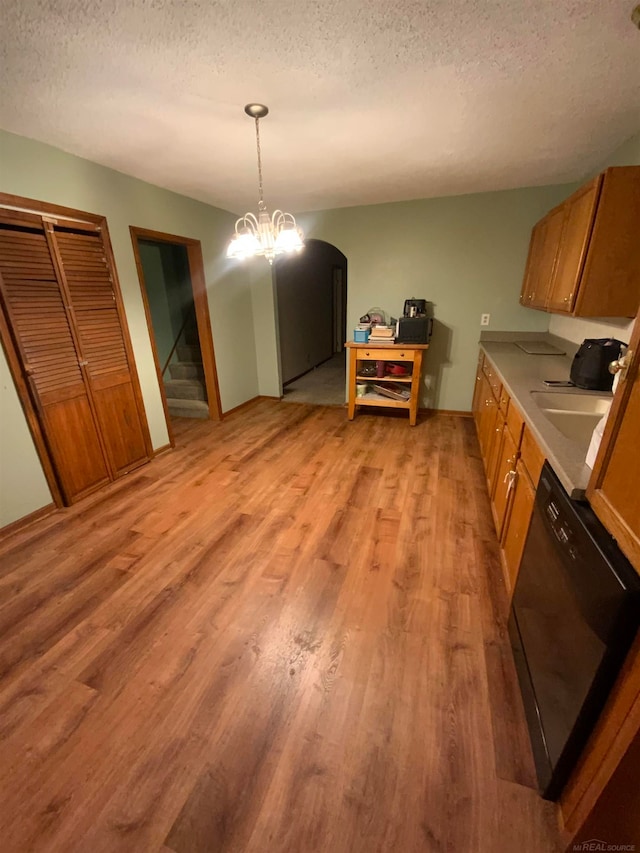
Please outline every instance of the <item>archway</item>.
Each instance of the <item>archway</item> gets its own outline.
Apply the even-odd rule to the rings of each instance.
[[[345,401],[345,359],[347,284],[347,258],[336,246],[321,240],[307,239],[304,251],[297,255],[278,258],[275,266],[280,360],[283,389],[283,399],[287,401],[342,405]]]

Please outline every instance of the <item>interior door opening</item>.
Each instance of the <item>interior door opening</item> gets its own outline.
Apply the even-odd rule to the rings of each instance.
[[[174,444],[172,423],[177,418],[220,419],[221,413],[218,385],[200,245],[197,241],[131,227],[132,237],[146,314],[171,443]]]
[[[343,405],[345,401],[346,375],[346,351],[344,346],[347,335],[347,259],[338,248],[322,240],[307,239],[304,251],[297,255],[279,257],[275,265],[275,275],[278,311],[278,324],[283,395],[284,402],[305,402],[327,405]]]

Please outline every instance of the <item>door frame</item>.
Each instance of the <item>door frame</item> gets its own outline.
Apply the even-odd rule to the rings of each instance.
[[[32,214],[52,220],[65,219],[95,225],[101,234],[108,263],[113,276],[113,290],[118,310],[125,349],[128,359],[135,402],[141,424],[144,443],[149,461],[156,455],[153,448],[128,326],[128,321],[122,298],[118,274],[108,229],[106,217],[77,209],[7,193],[0,192],[0,207],[7,209],[19,219],[30,220]],[[33,398],[23,375],[22,366],[13,336],[12,325],[0,299],[0,338],[7,361],[44,474],[55,504],[59,508],[66,506],[56,471]]]
[[[210,420],[222,420],[221,403],[214,347],[209,310],[201,242],[195,239],[156,231],[135,226],[129,227],[140,288],[153,355],[171,447],[175,447],[175,442],[156,342],[149,303],[144,280],[144,274],[138,244],[140,239],[179,245],[186,248],[197,327],[202,357]]]

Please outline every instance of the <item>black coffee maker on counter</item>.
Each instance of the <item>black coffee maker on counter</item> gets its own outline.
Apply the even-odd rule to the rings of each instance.
[[[611,391],[614,377],[609,371],[609,364],[620,357],[622,349],[628,345],[614,338],[602,339],[585,339],[579,348],[573,360],[570,373],[570,384],[582,389],[598,391]]]
[[[433,304],[423,299],[418,299],[412,298],[405,300],[403,315],[398,321],[398,331],[395,342],[410,344],[428,344],[431,338],[433,322]]]

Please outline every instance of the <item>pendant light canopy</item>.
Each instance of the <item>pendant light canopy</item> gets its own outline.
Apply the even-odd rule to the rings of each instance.
[[[265,256],[271,265],[275,256],[282,253],[298,252],[302,249],[304,236],[293,215],[277,209],[271,216],[264,202],[259,125],[259,120],[268,114],[268,108],[260,104],[247,104],[244,109],[245,113],[255,119],[259,191],[258,215],[248,212],[238,219],[235,226],[235,234],[231,240],[227,252],[227,258],[243,259],[255,256]]]

